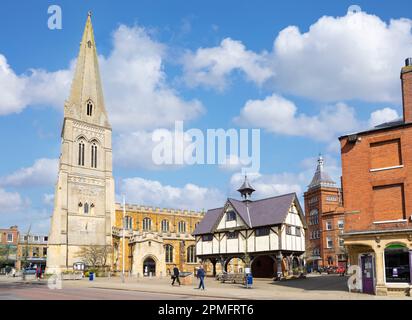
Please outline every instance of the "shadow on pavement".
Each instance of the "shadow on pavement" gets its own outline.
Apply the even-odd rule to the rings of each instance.
[[[310,276],[306,278],[300,279],[295,279],[280,281],[272,282],[272,285],[276,286],[293,288],[312,291],[316,290],[323,291],[348,291],[347,285],[347,281],[348,277],[346,276],[343,277],[338,275],[323,275],[319,276]]]

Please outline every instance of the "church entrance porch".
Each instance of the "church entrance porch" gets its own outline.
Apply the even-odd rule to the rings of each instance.
[[[154,260],[150,257],[149,257],[145,259],[143,263],[144,276],[155,276],[156,274],[156,264]]]

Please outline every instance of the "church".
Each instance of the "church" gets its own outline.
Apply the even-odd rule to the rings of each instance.
[[[123,270],[134,275],[151,275],[155,276],[166,275],[175,264],[183,271],[192,271],[198,266],[195,249],[195,239],[191,234],[203,216],[203,212],[154,208],[126,204],[125,208],[115,202],[115,195],[112,165],[112,130],[105,106],[99,70],[98,59],[90,13],[89,12],[82,38],[70,94],[64,105],[64,117],[61,135],[61,152],[59,163],[58,179],[55,188],[54,208],[48,242],[47,273],[58,273],[68,270],[82,262],[82,252],[90,248],[109,248],[106,267],[119,272]]]

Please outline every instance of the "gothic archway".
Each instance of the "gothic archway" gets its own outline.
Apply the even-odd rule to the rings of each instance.
[[[143,265],[143,272],[144,276],[151,276],[149,275],[155,276],[156,274],[156,264],[155,260],[151,257],[148,257],[144,260]]]

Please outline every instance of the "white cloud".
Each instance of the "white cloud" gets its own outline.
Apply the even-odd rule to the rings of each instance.
[[[0,116],[20,112],[29,105],[43,105],[63,108],[64,99],[67,95],[73,71],[73,69],[63,70],[54,72],[50,72],[40,69],[30,69],[27,74],[17,75],[9,65],[5,56],[0,54],[0,86],[2,89],[2,93],[0,96]]]
[[[300,174],[290,173],[284,172],[286,173],[272,174],[251,174],[247,176],[251,184],[256,191],[253,194],[253,199],[258,199],[270,197],[288,193],[295,192],[299,194],[304,190],[302,187],[303,178]],[[232,190],[236,190],[240,187],[244,180],[244,175],[237,173],[232,175],[230,183]],[[239,194],[232,192],[234,196],[239,197]]]
[[[54,194],[43,194],[43,203],[48,206],[53,206],[54,202]]]
[[[99,57],[106,104],[112,125],[118,131],[127,132],[171,126],[175,120],[190,120],[205,112],[202,104],[197,100],[186,101],[167,83],[166,74],[164,70],[164,59],[167,48],[162,44],[153,40],[145,29],[137,26],[131,27],[122,25],[113,33],[113,49],[107,57],[101,56]],[[28,74],[17,75],[8,64],[4,56],[0,54],[0,85],[2,92],[0,99],[0,115],[5,115],[15,112],[20,112],[29,105],[38,105],[53,106],[63,110],[64,99],[68,98],[75,62],[72,62],[70,68],[53,72],[37,69],[31,69]]]
[[[273,71],[264,66],[266,53],[257,54],[252,51],[247,50],[241,42],[227,38],[222,41],[218,47],[208,48],[199,48],[195,53],[187,52],[182,59],[184,65],[185,79],[186,83],[190,86],[204,85],[208,87],[213,87],[222,90],[227,86],[227,76],[233,71],[237,69],[242,71],[248,79],[260,84],[269,79],[273,75]]]
[[[15,192],[9,192],[4,189],[0,188],[0,213],[8,214],[20,210],[28,204],[27,200],[24,200],[19,193]],[[2,219],[2,221],[4,217],[3,215]]]
[[[368,121],[370,127],[373,127],[380,124],[396,120],[400,118],[396,110],[389,108],[384,108],[375,111],[371,113],[370,117],[369,122]]]
[[[250,161],[247,161],[250,159],[242,159],[237,155],[233,154],[226,157],[226,160],[224,164],[219,164],[219,168],[225,171],[239,171],[243,168],[241,167],[246,167],[250,165]]]
[[[262,128],[274,133],[288,135],[309,137],[321,141],[329,141],[335,137],[339,133],[352,131],[359,128],[360,124],[356,118],[354,109],[340,102],[334,106],[323,107],[319,114],[311,116],[298,112],[296,105],[291,101],[286,99],[278,95],[274,94],[262,100],[251,100],[247,101],[241,112],[239,117],[235,118],[235,122],[240,124]]]
[[[302,197],[313,177],[317,166],[317,157],[310,157],[302,160],[300,164],[301,171],[295,172],[286,172],[262,174],[260,173],[248,174],[248,179],[253,187],[256,191],[253,194],[253,199],[258,199],[280,195],[295,192],[300,197]],[[340,184],[341,169],[336,159],[326,154],[324,157],[325,164],[324,169],[339,186]],[[230,184],[233,196],[239,197],[239,194],[235,191],[240,187],[244,180],[244,176],[240,173],[236,173],[231,176]]]
[[[225,198],[219,190],[211,188],[201,187],[197,185],[189,183],[181,187],[176,187],[168,185],[163,185],[161,182],[153,180],[148,180],[138,177],[123,179],[120,188],[120,193],[125,194],[127,202],[142,205],[147,205],[171,208],[177,208],[195,210],[201,210],[221,206],[224,202]]]
[[[17,187],[49,186],[54,185],[57,180],[58,164],[58,159],[51,159],[43,158],[35,161],[33,165],[34,166],[22,168],[6,176],[0,178],[0,186]]]
[[[190,120],[203,113],[203,106],[198,100],[187,101],[182,99],[176,91],[167,84],[164,66],[165,46],[151,39],[145,29],[136,26],[131,28],[122,25],[114,32],[113,41],[113,50],[107,58],[101,57],[100,62],[105,90],[106,105],[110,114],[110,120],[117,131],[136,131],[171,126],[175,120]]]
[[[399,102],[399,72],[404,60],[412,51],[412,19],[393,19],[386,23],[378,17],[364,12],[358,12],[339,17],[324,16],[310,26],[308,31],[303,33],[295,26],[288,26],[279,33],[274,41],[273,50],[269,53],[256,53],[246,49],[241,42],[226,38],[218,47],[202,48],[193,53],[188,53],[183,61],[185,68],[185,77],[188,83],[195,85],[201,84],[222,90],[227,84],[228,76],[235,71],[242,71],[246,77],[260,85],[266,81],[282,92],[310,98],[316,100],[333,102],[351,99],[358,99],[369,101]]]

